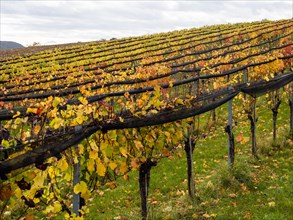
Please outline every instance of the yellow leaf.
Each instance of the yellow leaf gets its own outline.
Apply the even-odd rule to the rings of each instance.
[[[83,144],[78,144],[79,155],[83,155],[84,152],[84,148]]]
[[[64,178],[67,182],[71,181],[71,174],[67,172],[64,177]]]
[[[48,214],[49,213],[58,213],[62,210],[62,206],[59,201],[55,201],[52,207],[52,205],[47,206],[44,212]]]
[[[89,153],[89,158],[94,159],[98,158],[98,153],[95,151],[91,150]]]
[[[33,180],[34,180],[34,184],[33,187],[39,188],[43,186],[44,184],[45,176],[43,172],[39,172]]]
[[[109,140],[116,141],[117,137],[116,130],[109,130],[111,131],[107,131],[109,132],[107,133],[109,138],[111,139]]]
[[[150,146],[153,146],[154,142],[154,137],[153,139],[152,135],[148,134],[149,135],[146,135],[145,139],[149,144],[150,142]]]
[[[57,117],[53,119],[50,123],[51,124],[49,124],[51,128],[57,129],[61,126],[63,125],[63,120],[60,118]]]
[[[38,198],[33,198],[33,202],[36,204],[40,202],[40,199]]]
[[[184,105],[184,103],[182,99],[177,99],[176,102],[176,104],[180,105]]]
[[[269,207],[275,207],[275,202],[273,201],[268,203]]]
[[[88,200],[91,196],[91,194],[89,190],[86,190],[85,192],[81,194],[81,198],[82,197],[86,200]],[[81,219],[80,217],[79,219]]]
[[[18,117],[21,113],[18,111],[17,110],[16,114],[14,114],[12,118],[14,118]]]
[[[54,202],[54,203],[52,207],[52,212],[54,213],[58,213],[62,210],[62,206],[59,201],[58,201]]]
[[[35,126],[34,126],[33,130],[33,134],[36,135],[40,132],[41,128],[41,126],[37,125]]]
[[[87,162],[87,168],[89,172],[93,172],[95,169],[95,161],[93,159],[89,159]]]
[[[125,162],[121,162],[120,168],[120,172],[123,174],[127,172],[128,171],[128,167],[126,163]]]
[[[59,97],[54,97],[53,104],[52,105],[54,108],[57,107],[61,100]]]
[[[83,105],[87,105],[88,104],[88,100],[87,99],[83,97],[79,97],[78,99]]]
[[[128,153],[126,148],[120,147],[119,149],[121,154],[125,157],[127,157],[127,155]]]
[[[243,137],[243,140],[242,138],[241,144],[243,144],[247,143],[250,139],[249,137]]]
[[[15,125],[18,125],[22,123],[22,122],[21,118],[17,118],[14,122]]]
[[[96,166],[97,170],[97,174],[100,176],[104,177],[106,173],[106,166],[102,163],[97,163],[97,168]]]
[[[217,214],[213,213],[210,215],[210,217],[215,218],[217,217]]]
[[[31,135],[29,131],[22,133],[22,139],[23,141],[27,140],[27,137],[28,139]]]
[[[14,191],[15,196],[19,199],[22,197],[22,193],[21,189],[17,187]]]
[[[140,99],[136,101],[138,102],[137,103],[139,108],[143,108],[144,104],[144,101]]]
[[[68,164],[66,160],[65,159],[61,159],[63,160],[60,160],[59,164],[58,168],[59,167],[61,171],[66,171],[68,168]]]
[[[27,113],[32,113],[37,114],[38,109],[36,108],[27,108],[26,114]]]
[[[78,124],[81,125],[83,122],[83,118],[80,116],[75,119]]]
[[[65,220],[69,220],[70,219],[70,215],[67,213],[66,212],[64,216]]]
[[[178,130],[176,131],[176,135],[175,135],[178,139],[182,139],[183,135],[182,131]]]
[[[100,145],[101,150],[106,150],[108,146],[108,143],[104,142],[101,142]],[[95,143],[96,149],[98,149],[98,147],[96,145]],[[93,146],[92,147],[94,150]]]
[[[134,140],[135,148],[136,146],[137,150],[143,149],[143,146],[141,142],[137,140]]]
[[[8,140],[2,139],[1,144],[1,146],[5,148],[9,148],[11,144],[10,143]]]
[[[85,198],[83,199],[88,199],[90,196],[90,192],[87,187],[87,184],[83,181],[81,181],[81,182],[75,185],[74,188],[74,193],[76,194],[80,193],[81,195],[81,197]]]
[[[109,166],[113,171],[117,166],[117,164],[111,161],[109,164]]]
[[[75,194],[82,193],[80,192],[84,189],[82,188],[87,186],[86,185],[86,183],[82,181],[81,182],[75,185],[74,188],[74,192]],[[85,185],[83,185],[84,183]]]

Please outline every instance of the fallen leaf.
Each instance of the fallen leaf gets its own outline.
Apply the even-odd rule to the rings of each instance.
[[[251,218],[251,214],[248,212],[247,212],[244,217],[246,219],[250,219]]]
[[[273,201],[268,203],[269,207],[275,207],[275,202]]]
[[[210,217],[210,215],[206,213],[202,215],[205,219],[211,218]]]
[[[236,194],[234,193],[232,193],[230,194],[229,195],[230,198],[235,198],[236,196]]]

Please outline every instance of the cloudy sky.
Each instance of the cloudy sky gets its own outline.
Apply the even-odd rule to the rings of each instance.
[[[215,24],[254,21],[265,19],[273,20],[293,18],[293,0],[271,1],[260,1],[256,0],[244,1],[233,1],[229,0],[223,1],[154,1],[136,1],[132,0],[124,1],[116,1],[58,0],[0,0],[1,18],[0,40],[15,41],[25,46],[30,45],[34,42],[38,42],[42,44],[50,44],[65,43],[83,41],[91,41],[103,39],[117,38],[155,33],[187,28],[198,27]]]

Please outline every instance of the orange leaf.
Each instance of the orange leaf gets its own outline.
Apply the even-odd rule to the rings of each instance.
[[[171,155],[169,150],[165,148],[162,150],[162,154],[166,157],[169,157]]]
[[[115,182],[109,182],[105,184],[111,189],[113,189],[117,187]]]
[[[131,159],[131,163],[132,169],[136,170],[139,166],[139,163],[137,159],[136,158],[132,160]]]
[[[249,212],[245,214],[244,218],[246,219],[250,219],[251,218],[251,214]]]
[[[34,215],[27,215],[25,219],[26,220],[33,220],[34,219]]]
[[[243,140],[243,133],[241,131],[238,136],[236,138],[236,142],[239,142],[237,143],[241,142],[242,138]]]
[[[130,175],[126,174],[123,176],[124,180],[128,181],[129,180],[129,176]]]

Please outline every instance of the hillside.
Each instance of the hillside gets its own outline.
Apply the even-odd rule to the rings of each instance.
[[[20,48],[24,48],[24,46],[16,42],[10,41],[0,41],[0,50],[11,49]]]

